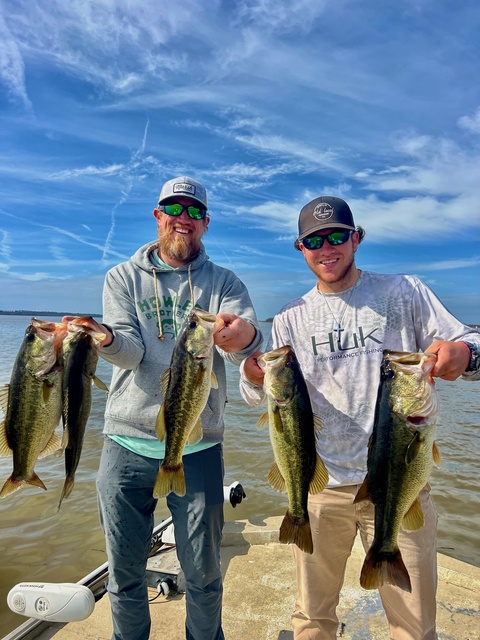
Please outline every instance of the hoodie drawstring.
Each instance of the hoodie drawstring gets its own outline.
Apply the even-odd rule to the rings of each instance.
[[[152,267],[152,269],[154,280],[154,285],[155,299],[158,322],[159,332],[158,336],[157,336],[159,340],[165,340],[165,335],[163,334],[160,314],[159,301],[158,289],[157,278],[157,273],[156,269]],[[188,271],[187,273],[190,290],[190,295],[193,308],[195,306],[194,293],[193,286],[191,278],[191,262],[188,266]],[[173,323],[174,328],[175,326],[175,314],[174,312]]]
[[[157,337],[160,340],[164,340],[165,337],[162,331],[162,324],[160,315],[159,302],[158,290],[156,269],[152,268],[154,280],[155,301],[158,321],[159,333]]]

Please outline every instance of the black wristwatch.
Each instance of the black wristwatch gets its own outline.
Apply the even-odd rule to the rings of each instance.
[[[470,360],[465,372],[477,372],[480,368],[480,348],[478,345],[462,340],[463,343],[467,345],[470,350]]]

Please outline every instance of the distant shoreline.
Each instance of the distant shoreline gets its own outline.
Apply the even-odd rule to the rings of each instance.
[[[8,310],[0,310],[0,315],[6,315],[27,316],[40,318],[42,316],[53,316],[58,317],[69,316],[73,316],[82,317],[80,316],[102,317],[102,313],[75,313],[69,312],[47,311],[21,310],[16,310],[12,311]],[[474,329],[480,329],[480,323],[464,323],[468,326]],[[261,320],[260,322],[271,323],[273,322],[273,316],[265,320]]]
[[[102,314],[94,313],[74,313],[70,312],[48,311],[19,310],[15,310],[11,311],[7,310],[0,310],[0,315],[5,315],[28,316],[34,317],[49,316],[56,316],[60,317],[67,316],[75,316],[79,317],[86,316],[97,317],[101,317]]]

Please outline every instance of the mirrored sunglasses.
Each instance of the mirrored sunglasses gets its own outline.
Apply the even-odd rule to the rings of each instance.
[[[302,239],[301,242],[308,250],[316,250],[321,248],[326,240],[330,245],[334,246],[341,245],[347,242],[353,232],[352,230],[337,230],[325,235],[318,235],[312,234]]]
[[[167,215],[177,217],[181,215],[185,210],[190,218],[196,220],[200,220],[205,218],[207,213],[207,209],[203,209],[193,206],[188,206],[178,203],[160,206],[159,204],[159,209]]]

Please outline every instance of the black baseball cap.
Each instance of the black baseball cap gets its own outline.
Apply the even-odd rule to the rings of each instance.
[[[356,227],[354,222],[353,215],[349,206],[343,199],[332,196],[321,196],[316,198],[307,204],[301,209],[298,222],[299,235],[294,244],[295,248],[300,250],[299,244],[305,237],[318,230],[329,228],[335,228],[346,229],[354,231],[357,230],[360,234],[360,240],[363,239],[364,232],[361,227]]]

